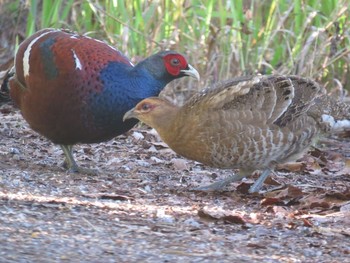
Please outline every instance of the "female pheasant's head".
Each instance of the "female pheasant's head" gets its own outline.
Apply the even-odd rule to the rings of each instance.
[[[132,109],[125,113],[123,120],[125,121],[126,119],[135,118],[143,122],[151,127],[156,129],[156,130],[165,128],[173,119],[176,114],[178,107],[174,105],[170,102],[164,99],[157,97],[152,97],[144,99],[140,102]]]

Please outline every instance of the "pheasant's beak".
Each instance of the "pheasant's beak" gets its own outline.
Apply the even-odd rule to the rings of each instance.
[[[125,113],[123,117],[123,121],[126,121],[127,119],[136,118],[137,120],[137,113],[135,112],[135,108],[132,108],[132,109]]]
[[[184,70],[179,71],[185,75],[192,77],[198,80],[198,81],[200,80],[200,76],[197,70],[189,64],[188,63],[188,67]]]

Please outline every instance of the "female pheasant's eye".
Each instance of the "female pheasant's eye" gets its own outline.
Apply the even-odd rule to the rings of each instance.
[[[179,59],[175,58],[171,60],[171,64],[174,66],[178,66],[180,63]]]
[[[150,109],[150,105],[146,103],[141,106],[142,111],[148,111]]]

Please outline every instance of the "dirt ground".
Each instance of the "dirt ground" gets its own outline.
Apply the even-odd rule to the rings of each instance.
[[[161,142],[155,132],[144,126],[140,125],[125,135],[108,142],[94,145],[79,145],[75,147],[75,155],[79,165],[99,169],[99,176],[89,176],[82,174],[68,174],[61,166],[63,155],[60,148],[32,131],[15,108],[8,104],[0,107],[0,234],[0,262],[350,262],[350,137],[324,140],[320,145],[321,149],[311,151],[300,163],[282,167],[266,184],[260,194],[246,194],[256,175],[233,185],[221,192],[205,193],[192,190],[196,186],[204,185],[229,175],[232,171],[212,169],[177,156]]]

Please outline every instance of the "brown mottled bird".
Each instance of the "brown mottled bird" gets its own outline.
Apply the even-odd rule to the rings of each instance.
[[[232,182],[249,175],[256,170],[263,170],[262,174],[252,186],[249,192],[255,192],[259,190],[265,180],[278,163],[293,161],[302,156],[321,134],[340,127],[344,124],[350,125],[350,106],[332,99],[326,95],[325,89],[312,80],[295,76],[287,76],[273,75],[267,76],[241,77],[217,84],[193,96],[184,106],[180,107],[174,105],[168,101],[157,97],[148,98],[138,103],[136,107],[126,113],[123,119],[136,118],[156,129],[162,139],[177,153],[185,157],[213,167],[228,169],[239,168],[240,172],[221,181],[198,189],[203,190],[217,190]]]

